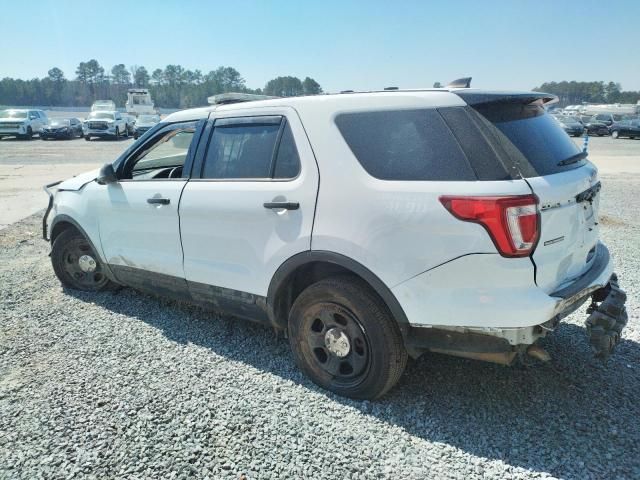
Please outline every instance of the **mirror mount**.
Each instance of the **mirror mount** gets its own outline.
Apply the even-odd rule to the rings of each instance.
[[[107,163],[102,166],[96,179],[97,183],[101,185],[104,185],[117,182],[118,180],[114,169],[112,163]]]

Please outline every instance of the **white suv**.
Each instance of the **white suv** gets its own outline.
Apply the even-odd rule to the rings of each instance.
[[[4,136],[14,136],[18,138],[31,139],[34,134],[39,134],[43,127],[48,124],[48,118],[45,112],[41,110],[13,109],[0,110],[0,138]]]
[[[83,132],[85,140],[89,142],[92,137],[103,138],[111,138],[118,139],[122,136],[127,137],[132,129],[129,125],[126,118],[120,113],[116,111],[92,111],[83,124]]]
[[[596,355],[606,357],[617,343],[626,320],[624,293],[619,289],[608,250],[598,239],[599,182],[596,169],[542,107],[555,97],[535,92],[504,94],[462,88],[337,94],[217,105],[174,113],[150,130],[111,165],[60,183],[44,219],[44,236],[52,241],[52,266],[64,286],[95,291],[122,285],[203,305],[287,331],[297,364],[314,382],[343,396],[375,399],[390,389],[401,375],[408,357],[431,351],[509,364],[519,357],[545,358],[546,352],[534,343],[590,297],[592,301],[587,327]]]

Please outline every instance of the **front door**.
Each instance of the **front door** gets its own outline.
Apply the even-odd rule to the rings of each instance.
[[[184,285],[183,260],[179,229],[178,208],[181,194],[188,180],[192,151],[191,147],[196,141],[197,122],[187,122],[178,124],[171,124],[160,130],[117,167],[119,181],[103,186],[104,194],[98,196],[99,227],[101,243],[105,258],[118,280],[135,287],[158,290],[159,286],[180,288]]]
[[[214,302],[222,309],[228,303],[245,308],[245,316],[251,316],[250,310],[266,295],[271,278],[279,266],[291,256],[310,249],[312,228],[319,177],[316,162],[298,116],[292,109],[280,107],[242,116],[227,111],[225,118],[217,118],[210,133],[207,154],[195,162],[193,178],[185,187],[180,206],[180,216],[185,274],[192,296],[199,300]],[[243,311],[234,310],[235,314],[242,315]]]

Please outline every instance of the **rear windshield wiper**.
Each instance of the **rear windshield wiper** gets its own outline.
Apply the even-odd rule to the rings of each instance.
[[[583,151],[568,158],[559,162],[556,166],[563,166],[579,162],[581,160],[587,157],[588,153]]]

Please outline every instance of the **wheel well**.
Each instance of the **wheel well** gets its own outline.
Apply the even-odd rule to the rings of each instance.
[[[77,227],[70,222],[64,221],[60,221],[54,225],[51,232],[50,239],[51,243],[53,243],[57,237],[63,232],[69,229],[74,229],[78,231]]]
[[[347,267],[332,262],[319,260],[321,261],[310,261],[297,267],[279,282],[277,289],[273,295],[268,301],[273,321],[277,327],[285,329],[287,325],[289,312],[293,304],[302,291],[311,285],[326,278],[336,276],[350,276],[369,288],[381,301],[392,317],[396,319],[404,335],[405,331],[403,327],[405,317],[402,311],[402,319],[395,313],[386,300],[370,282],[365,278]]]

